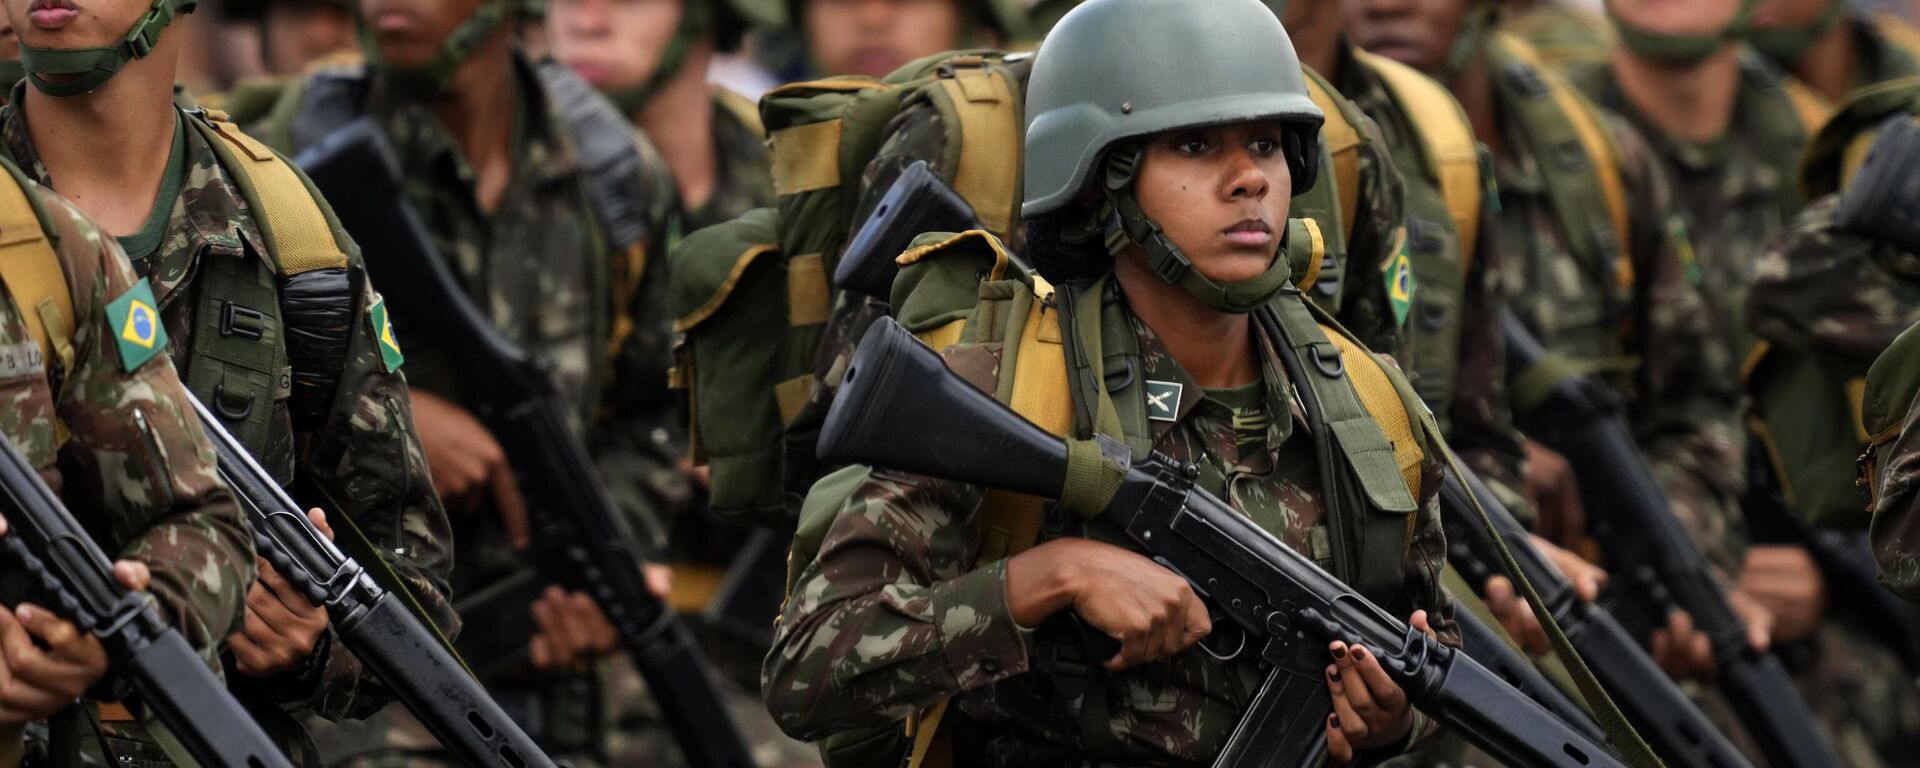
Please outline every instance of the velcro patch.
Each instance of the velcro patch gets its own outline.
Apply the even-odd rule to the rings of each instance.
[[[106,306],[108,327],[114,338],[123,371],[132,372],[166,350],[168,340],[150,283],[142,279],[135,286]]]

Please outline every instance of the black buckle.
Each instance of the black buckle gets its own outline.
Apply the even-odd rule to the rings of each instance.
[[[255,405],[255,397],[252,392],[247,395],[242,406],[236,410],[229,406],[229,401],[224,392],[224,385],[216,385],[213,395],[211,404],[214,410],[223,418],[233,422],[244,422],[250,415]]]
[[[1344,358],[1333,344],[1322,344],[1317,343],[1309,345],[1310,355],[1314,365],[1322,375],[1330,379],[1339,379],[1344,373]],[[1329,358],[1323,355],[1323,349],[1332,349],[1329,365]]]
[[[256,341],[263,338],[265,326],[265,315],[261,312],[230,301],[224,301],[221,308],[220,333],[224,336],[240,336]]]

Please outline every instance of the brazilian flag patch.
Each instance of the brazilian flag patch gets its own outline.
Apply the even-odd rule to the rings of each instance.
[[[150,284],[143,280],[106,306],[108,326],[114,336],[123,370],[132,372],[167,349],[167,338]]]
[[[404,362],[405,358],[397,342],[383,298],[377,298],[368,308],[369,321],[375,333],[383,365],[388,373],[399,370]]]
[[[1412,305],[1416,287],[1407,249],[1405,233],[1403,229],[1399,237],[1399,246],[1391,257],[1383,267],[1385,285],[1397,326],[1404,326]]]

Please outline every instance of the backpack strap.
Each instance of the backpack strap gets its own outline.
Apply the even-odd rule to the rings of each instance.
[[[1332,179],[1338,202],[1337,212],[1344,243],[1351,240],[1357,220],[1357,200],[1359,188],[1359,152],[1362,140],[1353,115],[1348,112],[1351,106],[1318,72],[1303,67],[1311,99],[1325,116],[1321,131],[1321,142],[1331,159]]]
[[[1381,79],[1394,100],[1409,117],[1408,121],[1419,135],[1428,174],[1437,181],[1460,239],[1463,269],[1471,266],[1477,240],[1483,189],[1479,151],[1469,121],[1459,104],[1443,86],[1414,69],[1384,56],[1356,49],[1358,59]]]
[[[756,102],[730,89],[716,85],[712,89],[716,103],[744,125],[755,135],[764,137],[766,133]]]
[[[1803,82],[1790,77],[1782,81],[1781,85],[1792,107],[1793,114],[1798,119],[1803,136],[1811,136],[1817,133],[1834,112],[1833,106]]]
[[[218,111],[200,111],[203,118],[189,121],[207,140],[241,192],[260,227],[268,257],[283,276],[290,276],[320,269],[344,269],[348,263],[344,232],[316,189],[299,169],[266,145],[243,132]]]
[[[1022,182],[1021,165],[1021,101],[1018,87],[1006,69],[980,55],[955,56],[940,67],[936,83],[946,97],[941,112],[952,111],[951,117],[959,132],[959,160],[953,175],[953,189],[971,204],[985,228],[1002,236],[1010,235],[1017,221]]]
[[[1610,268],[1616,288],[1624,295],[1635,284],[1634,267],[1631,251],[1630,215],[1620,171],[1618,154],[1595,106],[1558,75],[1544,67],[1530,45],[1510,34],[1496,32],[1490,50],[1496,61],[1496,84],[1502,96],[1519,109],[1525,140],[1542,163],[1557,161],[1564,170],[1583,170],[1587,172],[1546,174],[1547,195],[1572,250],[1596,271]]]
[[[642,180],[648,178],[637,131],[600,93],[557,60],[545,59],[537,65],[540,80],[569,128],[586,181],[586,189],[603,238],[615,253],[625,253],[646,241],[654,224],[649,215],[660,191]]]
[[[67,277],[58,257],[46,214],[28,190],[31,183],[10,163],[0,163],[6,170],[0,174],[0,281],[20,314],[31,339],[49,358],[49,378],[56,387],[54,395],[58,400],[58,385],[74,363],[75,351],[71,343],[74,311]],[[57,442],[64,443],[68,433],[63,422],[55,420]]]

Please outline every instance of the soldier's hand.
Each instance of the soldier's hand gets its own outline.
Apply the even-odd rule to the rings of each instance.
[[[1176,654],[1205,638],[1212,628],[1207,608],[1183,578],[1140,554],[1089,539],[1061,538],[1025,551],[1007,563],[1007,588],[1012,616],[1022,626],[1035,626],[1054,613],[1067,608],[1074,609],[1086,623],[1120,643],[1120,651],[1102,664],[1109,670],[1119,670]]]
[[[529,544],[529,530],[525,505],[503,450],[492,434],[467,410],[430,392],[417,389],[410,392],[415,423],[434,487],[450,510],[469,513],[484,509],[490,504],[498,513],[509,541],[516,549],[524,549]]]
[[[236,670],[253,677],[264,677],[290,669],[310,655],[329,625],[329,617],[323,608],[314,605],[263,558],[257,558],[258,578],[248,591],[243,629],[228,636],[227,643],[234,656]],[[308,511],[308,518],[330,541],[333,533],[322,511],[316,508]]]
[[[0,724],[14,724],[47,718],[79,697],[105,676],[109,663],[104,649],[94,635],[82,633],[71,623],[36,605],[23,603],[9,610],[0,608]],[[150,572],[146,564],[122,559],[113,563],[114,578],[129,590],[145,590],[150,582]],[[0,516],[0,537],[7,534],[7,522]]]
[[[1394,744],[1406,738],[1412,727],[1412,707],[1403,689],[1389,677],[1376,655],[1363,646],[1334,641],[1327,646],[1334,661],[1325,671],[1334,710],[1327,720],[1328,755],[1336,765],[1351,764],[1358,753]],[[1412,626],[1434,637],[1425,611],[1416,611],[1408,620]]]
[[[1651,638],[1651,655],[1664,672],[1675,680],[1709,680],[1716,675],[1716,665],[1711,640],[1696,628],[1689,614],[1675,611],[1665,627],[1655,629]],[[1731,590],[1727,593],[1731,609],[1747,626],[1749,647],[1764,653],[1770,647],[1773,618],[1762,606],[1740,590]]]
[[[1526,453],[1525,493],[1538,515],[1538,530],[1548,538],[1557,541],[1568,541],[1571,534],[1584,530],[1584,510],[1580,500],[1577,483],[1570,464],[1559,453],[1528,439],[1525,443]]]
[[[1505,576],[1496,575],[1489,578],[1484,589],[1485,603],[1502,626],[1520,645],[1524,651],[1537,656],[1551,652],[1551,644],[1541,624],[1529,605]],[[1559,547],[1538,536],[1530,536],[1533,544],[1573,585],[1576,596],[1584,602],[1593,602],[1607,581],[1607,573],[1575,554]]]
[[[576,673],[584,671],[589,661],[612,652],[620,645],[618,633],[590,597],[584,593],[566,591],[556,586],[549,586],[533,604],[531,611],[538,630],[529,643],[530,661],[537,670],[558,673]],[[648,584],[651,592],[656,580],[649,574]]]
[[[1809,636],[1818,625],[1828,604],[1824,576],[1806,548],[1792,545],[1758,545],[1748,550],[1740,577],[1741,589],[1774,617],[1773,634],[1784,640],[1795,640]]]

